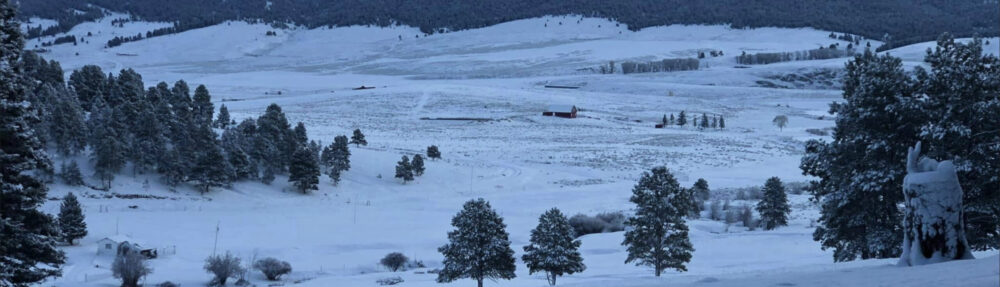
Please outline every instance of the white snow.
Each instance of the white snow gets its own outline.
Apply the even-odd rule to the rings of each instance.
[[[704,177],[713,189],[759,185],[773,175],[787,182],[805,181],[798,167],[805,139],[819,138],[804,130],[833,126],[832,116],[824,116],[830,102],[840,100],[838,89],[761,89],[757,81],[780,82],[769,76],[842,67],[847,59],[795,62],[736,69],[734,57],[742,52],[798,51],[838,42],[817,29],[732,29],[722,26],[657,26],[634,33],[611,21],[573,16],[556,16],[508,22],[480,29],[426,36],[413,27],[353,27],[283,30],[237,21],[104,49],[107,40],[117,35],[134,35],[169,24],[134,22],[112,28],[109,18],[75,27],[69,34],[94,34],[78,45],[57,45],[42,56],[60,61],[67,72],[87,64],[100,65],[107,73],[130,67],[141,73],[147,85],[184,79],[191,85],[206,84],[217,107],[224,103],[236,121],[260,115],[269,103],[280,103],[291,122],[305,122],[311,138],[330,143],[334,137],[361,128],[371,145],[352,149],[352,168],[336,188],[324,177],[319,191],[309,195],[296,194],[280,176],[271,186],[247,181],[203,196],[187,187],[171,193],[152,175],[133,175],[128,170],[116,177],[112,191],[127,194],[152,194],[164,199],[105,199],[102,192],[53,184],[50,198],[75,191],[84,206],[89,233],[77,246],[67,246],[68,261],[63,276],[50,283],[69,286],[112,286],[118,283],[94,253],[96,240],[118,233],[130,235],[157,249],[172,250],[149,262],[155,271],[144,280],[148,285],[169,280],[187,287],[206,284],[211,276],[202,270],[204,259],[214,252],[231,251],[245,259],[271,256],[291,263],[294,271],[281,280],[301,286],[374,286],[377,279],[399,275],[407,286],[458,286],[472,283],[436,284],[434,274],[416,274],[441,266],[437,248],[445,243],[450,220],[467,199],[486,197],[504,218],[518,257],[541,213],[554,206],[569,214],[628,210],[630,191],[641,172],[660,164],[669,167],[685,187]],[[669,272],[656,279],[649,268],[626,265],[621,233],[587,235],[581,240],[586,272],[558,279],[563,286],[867,286],[940,286],[959,281],[961,286],[997,286],[997,257],[976,253],[982,259],[911,268],[891,267],[889,259],[832,264],[832,252],[811,239],[818,208],[804,195],[790,195],[794,210],[790,226],[771,231],[752,231],[707,220],[689,221],[695,253],[686,273]],[[613,62],[695,57],[699,51],[722,50],[726,56],[704,59],[701,71],[604,76],[579,70]],[[391,177],[398,157],[424,151],[428,145],[439,145],[444,160],[426,162],[426,175],[404,185]],[[690,117],[724,116],[727,129],[700,131],[691,127],[652,128],[664,115],[683,111]],[[428,268],[392,274],[376,264],[388,252],[399,252],[428,264]],[[519,261],[516,280],[487,283],[491,286],[542,286],[546,282],[541,274],[530,275]],[[570,103],[582,109],[577,120],[540,116],[548,105]],[[788,125],[781,131],[770,122],[777,115],[789,116]],[[493,121],[420,120],[440,117],[489,118]],[[543,88],[547,84],[581,86],[575,90]],[[269,284],[254,271],[249,279],[257,285]],[[46,212],[57,213],[57,200],[45,204]],[[376,89],[351,90],[362,85]]]

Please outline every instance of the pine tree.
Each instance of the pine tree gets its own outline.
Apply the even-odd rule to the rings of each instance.
[[[225,104],[222,104],[220,108],[219,107],[219,112],[216,120],[214,126],[218,128],[225,129],[229,127],[231,121],[230,116],[228,109]]]
[[[720,115],[719,118],[719,128],[722,129],[726,128],[726,126],[725,122],[724,117]]]
[[[901,253],[902,235],[901,229],[902,217],[898,204],[902,202],[902,183],[907,145],[901,143],[915,143],[924,112],[919,109],[918,98],[910,84],[910,77],[903,72],[901,60],[887,55],[879,57],[869,51],[848,62],[843,87],[844,101],[831,104],[830,112],[837,115],[832,142],[808,141],[801,165],[804,174],[818,178],[809,189],[821,205],[821,214],[814,237],[825,248],[834,248],[834,261],[897,257]]]
[[[711,128],[718,128],[718,117],[713,117],[711,123]]]
[[[558,209],[554,208],[540,216],[538,226],[531,231],[530,244],[524,247],[525,254],[521,257],[529,269],[529,275],[538,272],[545,272],[550,285],[555,285],[557,277],[567,274],[572,274],[582,272],[587,269],[578,250],[581,244],[580,240],[575,240],[572,227],[566,217]]]
[[[132,145],[130,148],[130,158],[135,169],[139,170],[140,172],[157,166],[167,148],[167,139],[164,135],[165,129],[161,124],[152,102],[148,101],[148,97],[133,104],[137,107],[137,120],[131,124],[132,136]]]
[[[213,119],[214,107],[213,103],[211,101],[211,96],[205,85],[200,85],[195,89],[191,109],[194,120],[194,124],[199,125],[211,125]]]
[[[107,81],[106,76],[99,66],[93,65],[86,65],[81,68],[72,72],[69,81],[69,86],[72,87],[78,97],[81,107],[86,111],[92,111],[93,102],[98,98],[105,98],[107,93]]]
[[[442,263],[444,266],[438,274],[437,282],[442,283],[452,282],[458,279],[466,278],[477,280],[478,286],[482,287],[484,279],[512,279],[516,276],[514,272],[516,268],[514,255],[514,251],[510,248],[509,236],[502,218],[492,208],[488,202],[481,198],[465,202],[463,209],[452,220],[452,224],[456,229],[448,233],[449,243],[437,249],[446,257]]]
[[[62,86],[55,88],[46,84],[42,89],[41,93],[45,95],[51,101],[47,113],[47,122],[49,126],[48,137],[49,141],[56,146],[57,151],[64,155],[74,155],[85,150],[87,139],[87,129],[84,112],[77,101],[76,97]]]
[[[309,149],[304,147],[300,147],[293,156],[289,166],[289,181],[301,192],[305,194],[312,190],[318,190],[319,177],[321,173],[315,154]]]
[[[437,146],[436,145],[432,145],[427,148],[427,151],[426,153],[429,159],[439,159],[441,158],[441,154]]]
[[[411,162],[411,168],[415,176],[422,176],[425,170],[423,158],[420,154],[415,154]]]
[[[326,166],[328,175],[335,185],[339,183],[340,178],[343,172],[350,169],[350,154],[348,139],[345,135],[342,135],[335,137],[334,142],[323,150],[323,154],[321,156],[321,161],[324,166]]]
[[[248,150],[252,149],[252,138],[256,127],[253,120],[246,120],[239,125],[226,129],[223,133],[221,141],[222,148],[226,153],[226,157],[233,171],[232,180],[256,179],[258,173],[256,161],[254,162]]]
[[[761,222],[763,225],[764,230],[772,230],[781,226],[787,226],[788,215],[791,211],[784,186],[778,177],[772,177],[768,179],[763,188],[763,197],[756,208],[761,217]]]
[[[700,127],[704,129],[709,127],[709,121],[707,115],[703,113],[700,124]]]
[[[711,192],[709,188],[708,182],[703,178],[699,178],[695,183],[691,189],[692,189],[695,197],[700,200],[705,201],[709,200],[711,196]]]
[[[367,142],[364,135],[361,131],[360,129],[355,129],[351,138],[350,143],[352,144],[356,144],[356,147],[362,145],[363,145],[367,146]]]
[[[85,184],[82,174],[76,161],[71,160],[69,164],[64,163],[61,167],[60,175],[64,182],[66,184],[70,186],[80,186]]]
[[[255,137],[254,150],[255,157],[262,166],[264,175],[261,179],[265,183],[269,183],[274,180],[274,175],[283,172],[287,164],[288,160],[284,153],[287,148],[283,148],[289,141],[290,132],[289,134],[290,127],[286,118],[280,107],[276,104],[271,104],[267,108],[264,114],[257,119],[257,136]]]
[[[686,271],[685,263],[690,261],[694,249],[688,237],[688,228],[683,218],[683,210],[685,205],[689,204],[688,199],[684,199],[684,191],[666,167],[657,167],[645,173],[633,189],[633,194],[630,201],[636,204],[635,214],[627,219],[625,224],[632,229],[627,229],[622,245],[627,246],[628,256],[625,263],[634,262],[638,265],[654,266],[655,274],[658,278],[664,269],[671,268],[681,271]]]
[[[32,120],[20,81],[21,71],[17,64],[23,46],[20,23],[16,21],[14,4],[7,0],[0,0],[0,140],[0,194],[0,263],[0,285],[27,286],[51,276],[58,276],[65,256],[56,247],[54,238],[58,235],[58,228],[53,218],[37,209],[45,200],[47,191],[46,186],[32,175],[33,171],[47,168],[50,163],[30,124]]]
[[[207,193],[214,187],[221,187],[227,185],[230,181],[233,170],[226,160],[215,133],[210,127],[210,122],[201,122],[202,126],[198,127],[192,135],[195,144],[200,147],[195,155],[196,160],[190,171],[188,180],[195,181],[197,187],[203,193]]]
[[[928,147],[926,155],[932,158],[953,160],[963,191],[963,205],[965,228],[969,245],[976,250],[1000,249],[1000,158],[1000,114],[1000,101],[997,97],[1000,92],[1000,73],[996,72],[1000,64],[998,58],[983,51],[982,39],[977,38],[965,43],[957,41],[948,34],[941,36],[935,49],[927,54],[925,61],[930,68],[929,72],[918,66],[914,73],[923,93],[927,95],[924,112],[928,114],[929,121],[922,125],[920,133],[923,144]]]
[[[667,124],[673,125],[676,121],[674,114],[670,114],[670,116]]]
[[[664,126],[668,124],[668,119],[666,115],[667,114],[664,114],[661,122]]]
[[[677,125],[682,127],[686,125],[687,123],[687,118],[686,113],[685,111],[681,111],[677,120]]]
[[[118,121],[114,120],[114,113],[110,107],[104,106],[99,100],[93,114],[91,114],[90,125],[92,145],[92,158],[94,162],[95,176],[101,179],[105,189],[109,189],[116,173],[125,165],[126,159],[126,144],[122,140],[123,127],[121,127]]]
[[[407,156],[403,156],[401,160],[397,164],[395,171],[395,178],[402,179],[404,184],[409,181],[412,181],[414,178],[413,170],[409,160]]]
[[[71,192],[66,195],[63,199],[58,216],[59,227],[63,239],[72,246],[75,239],[82,238],[87,235],[86,223],[84,221],[85,217],[82,211],[82,209],[75,195]]]
[[[300,146],[304,146],[308,144],[308,140],[307,131],[303,123],[299,121],[295,127],[294,127],[292,135],[293,137],[293,141],[296,145]]]

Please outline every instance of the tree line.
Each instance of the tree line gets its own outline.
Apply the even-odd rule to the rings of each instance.
[[[508,21],[552,15],[578,15],[611,19],[628,25],[631,30],[674,24],[715,24],[730,25],[735,28],[776,27],[809,27],[858,35],[871,39],[889,40],[886,45],[894,47],[906,44],[932,40],[943,32],[961,32],[960,36],[997,35],[996,26],[1000,12],[995,2],[968,0],[955,1],[937,0],[916,3],[904,0],[874,1],[855,0],[814,2],[804,5],[794,0],[760,1],[681,1],[628,0],[612,2],[594,0],[572,1],[534,1],[522,0],[472,1],[457,5],[445,5],[435,0],[269,0],[223,1],[179,0],[166,2],[151,0],[93,0],[84,2],[71,0],[22,1],[23,18],[35,16],[50,19],[60,19],[60,26],[53,31],[66,32],[73,22],[61,20],[79,17],[94,19],[90,14],[101,12],[93,4],[113,11],[128,12],[150,21],[217,24],[227,20],[263,20],[270,23],[294,23],[312,28],[327,26],[373,25],[385,27],[402,24],[417,27],[425,34],[485,27]],[[85,16],[76,16],[72,9],[87,12]]]
[[[853,46],[845,49],[837,49],[836,45],[832,45],[827,48],[821,47],[817,49],[789,52],[779,52],[761,53],[747,54],[745,51],[740,55],[736,57],[737,63],[743,65],[758,65],[792,61],[818,60],[827,59],[839,58],[852,56],[856,54]]]
[[[677,71],[697,70],[699,67],[699,60],[694,58],[683,58],[681,59],[665,59],[658,61],[642,62],[625,62],[621,63],[621,70],[623,74],[640,73],[668,72]]]

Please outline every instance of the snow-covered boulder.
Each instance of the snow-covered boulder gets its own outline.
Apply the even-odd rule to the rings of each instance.
[[[902,254],[898,264],[904,266],[921,265],[959,259],[973,259],[965,237],[963,208],[962,203],[963,194],[954,166],[951,161],[938,162],[928,158],[920,158],[921,142],[914,147],[909,148],[907,162],[907,174],[904,179],[903,188],[905,199],[905,207],[903,227],[904,235]]]

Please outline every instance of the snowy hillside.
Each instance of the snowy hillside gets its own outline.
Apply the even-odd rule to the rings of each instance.
[[[760,186],[773,175],[791,184],[807,181],[799,167],[804,140],[828,137],[834,118],[827,114],[829,103],[841,99],[837,76],[848,58],[741,66],[734,59],[742,53],[802,51],[846,42],[829,38],[829,30],[764,28],[742,30],[719,26],[669,26],[630,31],[624,25],[601,19],[560,16],[515,21],[478,29],[426,36],[411,26],[276,29],[267,25],[233,22],[104,48],[107,40],[170,25],[166,23],[129,22],[118,28],[109,23],[116,15],[95,23],[84,23],[68,32],[84,41],[47,47],[41,56],[59,61],[66,73],[92,63],[113,74],[130,67],[142,75],[146,86],[180,80],[208,86],[216,108],[225,104],[236,121],[258,117],[270,103],[279,103],[292,123],[304,122],[310,138],[328,142],[357,128],[364,131],[370,145],[352,149],[352,168],[337,187],[322,177],[319,191],[307,195],[297,194],[281,175],[270,185],[247,181],[203,195],[186,185],[175,193],[160,183],[157,175],[124,172],[115,178],[111,193],[150,195],[139,199],[117,198],[105,192],[53,184],[48,197],[59,198],[71,191],[82,197],[89,233],[77,246],[65,246],[68,257],[63,276],[45,284],[63,286],[114,286],[120,281],[111,277],[109,257],[97,255],[98,239],[123,234],[164,252],[150,263],[155,272],[144,279],[148,286],[168,280],[186,286],[202,286],[212,277],[203,270],[205,256],[228,250],[244,258],[276,257],[291,263],[294,271],[282,279],[286,286],[375,286],[378,279],[399,275],[405,282],[397,286],[468,286],[472,281],[438,284],[428,271],[442,267],[438,247],[446,243],[450,220],[466,200],[483,197],[503,216],[518,259],[541,213],[555,206],[568,215],[628,211],[630,191],[642,172],[659,165],[668,166],[685,188],[704,177],[719,199],[739,208],[757,202],[736,199],[734,189]],[[997,286],[1000,280],[997,252],[975,253],[981,259],[912,268],[895,267],[893,259],[833,263],[832,254],[812,239],[819,208],[805,194],[793,194],[790,225],[767,232],[707,219],[689,220],[695,253],[686,273],[669,272],[656,279],[649,268],[626,265],[622,231],[582,236],[585,272],[560,278],[560,286],[953,286]],[[712,51],[724,51],[724,56],[704,58],[696,71],[634,74],[601,74],[588,70],[613,62],[691,58]],[[393,177],[396,160],[422,152],[430,145],[440,146],[444,159],[427,162],[427,174],[403,185]],[[693,117],[725,118],[726,129],[679,127],[653,128],[663,117],[683,113]],[[377,263],[388,252],[401,252],[427,266],[393,274]],[[490,286],[544,286],[544,275],[529,273],[519,258],[515,280],[486,283]],[[580,110],[576,119],[541,116],[547,105],[576,105]],[[889,51],[910,61],[920,61],[927,43]],[[788,125],[780,129],[771,122],[778,115],[788,116]],[[261,287],[270,283],[254,271],[249,280]],[[44,206],[45,212],[58,213],[59,201],[53,199]],[[46,37],[25,43],[31,49],[53,39]],[[996,51],[1000,40],[993,38],[987,51]],[[578,89],[551,89],[545,85],[574,86]],[[85,163],[84,174],[94,173]]]

